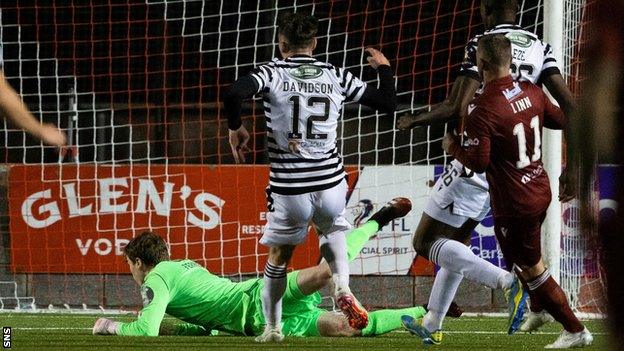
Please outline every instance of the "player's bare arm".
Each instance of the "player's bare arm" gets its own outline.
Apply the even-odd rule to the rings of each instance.
[[[55,126],[50,124],[42,124],[35,118],[22,101],[19,96],[7,81],[2,71],[0,71],[0,109],[6,117],[9,120],[16,126],[26,131],[35,137],[41,140],[46,144],[56,146],[62,146],[66,144],[66,139],[64,133]]]
[[[457,118],[462,119],[467,113],[467,107],[481,83],[470,76],[458,76],[453,86],[451,93],[445,101],[435,106],[431,111],[415,115],[407,114],[402,115],[397,122],[397,128],[401,130],[407,130],[419,126],[427,125],[435,123],[442,123]]]
[[[542,79],[544,85],[555,99],[564,112],[566,116],[573,116],[576,105],[572,94],[565,82],[561,74],[553,74],[547,76]],[[578,178],[577,174],[578,168],[578,163],[575,152],[566,152],[567,162],[566,167],[559,178],[559,200],[563,202],[567,202],[573,199],[577,194],[576,186]],[[570,124],[568,124],[568,126],[564,131],[564,136],[567,140],[572,133],[570,129]]]

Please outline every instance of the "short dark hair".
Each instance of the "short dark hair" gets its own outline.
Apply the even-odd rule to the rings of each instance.
[[[163,238],[149,231],[145,231],[131,240],[123,249],[125,256],[129,258],[131,261],[135,262],[138,257],[142,262],[148,266],[155,266],[160,262],[169,260],[169,254],[166,242]]]
[[[318,27],[318,21],[314,16],[298,12],[296,13],[288,12],[280,15],[278,21],[278,27],[279,33],[285,36],[288,43],[291,48],[301,48],[311,45],[317,33]]]
[[[509,66],[511,59],[511,42],[504,34],[487,34],[478,39],[478,47],[482,52],[484,60],[490,64],[496,66]]]
[[[518,4],[517,0],[481,0],[485,8],[488,15],[493,15],[497,18],[503,18],[508,17],[515,16],[518,10]]]

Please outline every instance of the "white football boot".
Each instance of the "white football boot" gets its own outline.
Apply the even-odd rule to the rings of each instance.
[[[260,343],[275,342],[281,342],[284,340],[284,336],[281,330],[281,326],[272,326],[266,325],[263,333],[255,338],[255,341]]]
[[[536,312],[530,312],[524,322],[520,327],[521,332],[529,332],[537,331],[539,328],[548,323],[554,322],[554,318],[549,314],[545,311],[534,313]]]
[[[582,347],[591,345],[593,341],[593,337],[591,333],[585,328],[580,332],[574,333],[570,333],[564,330],[562,332],[555,342],[552,343],[545,346],[545,348],[550,349],[562,349],[567,348]]]

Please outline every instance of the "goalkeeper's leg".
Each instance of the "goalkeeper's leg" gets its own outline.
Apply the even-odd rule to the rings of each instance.
[[[408,315],[416,319],[421,318],[426,312],[425,307],[419,306],[401,309],[389,309],[373,311],[368,313],[369,317],[369,322],[365,329],[359,330],[350,327],[346,318],[341,314],[333,312],[327,312],[320,315],[317,321],[317,325],[318,331],[321,336],[333,337],[372,336],[381,335],[398,329],[402,327],[401,316]]]
[[[409,199],[403,198],[395,198],[370,217],[368,221],[359,227],[353,229],[346,234],[347,255],[349,262],[354,260],[358,255],[368,240],[375,235],[378,231],[392,220],[406,215],[411,209],[411,203]],[[300,271],[297,280],[297,284],[301,292],[306,295],[316,292],[330,283],[332,275],[330,268],[326,261],[323,259],[319,265],[309,268]]]

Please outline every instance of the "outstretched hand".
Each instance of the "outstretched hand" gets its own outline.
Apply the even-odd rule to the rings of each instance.
[[[367,60],[370,65],[375,69],[382,65],[386,65],[390,66],[390,64],[387,58],[378,50],[371,47],[369,47],[364,50],[371,56],[367,56]]]
[[[37,135],[45,144],[60,147],[66,145],[66,138],[65,134],[54,125],[50,124],[42,124],[37,134]]]
[[[119,323],[105,318],[99,318],[95,323],[92,331],[93,335],[116,335],[119,327]]]
[[[234,157],[236,164],[245,163],[245,157],[244,153],[249,151],[249,148],[247,144],[250,139],[250,135],[246,129],[242,124],[237,130],[229,130],[229,141],[231,148],[232,153]]]
[[[398,118],[396,125],[397,129],[402,130],[408,130],[412,128],[413,128],[413,124],[415,121],[415,115],[409,113],[405,113]]]
[[[448,154],[450,154],[450,149],[452,144],[453,145],[456,141],[456,137],[450,132],[448,132],[444,137],[442,141],[442,147],[444,151]]]
[[[410,113],[405,113],[399,117],[396,124],[396,128],[400,130],[408,130],[413,128],[419,125],[425,125],[419,119],[419,115],[427,112],[430,106],[423,106],[418,109],[414,110]]]

